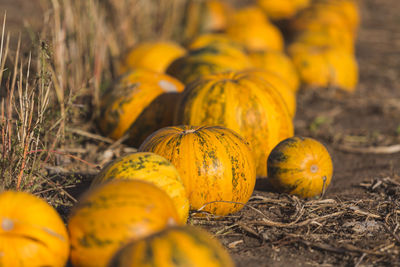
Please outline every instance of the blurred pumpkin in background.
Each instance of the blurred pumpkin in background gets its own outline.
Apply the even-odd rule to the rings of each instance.
[[[165,72],[166,69],[171,62],[177,58],[185,54],[186,50],[178,44],[171,41],[156,41],[152,42],[143,42],[138,44],[125,55],[119,67],[119,74],[122,74],[128,71],[132,70],[136,68],[141,68],[161,73]]]
[[[293,17],[298,11],[303,9],[309,5],[311,1],[309,0],[258,0],[257,3],[265,12],[269,18],[273,20],[288,19]]]

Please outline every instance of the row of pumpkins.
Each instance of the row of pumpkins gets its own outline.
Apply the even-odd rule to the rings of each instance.
[[[257,177],[266,177],[275,190],[300,196],[304,198],[317,196],[325,191],[332,177],[332,161],[326,148],[317,141],[310,138],[295,137],[292,122],[296,109],[296,93],[300,85],[316,87],[336,86],[352,92],[357,81],[356,63],[352,54],[358,19],[357,7],[352,0],[318,0],[311,3],[307,0],[259,0],[256,5],[235,10],[224,3],[210,0],[204,2],[194,1],[188,12],[201,8],[201,17],[190,14],[185,35],[191,36],[204,31],[188,45],[188,50],[173,42],[148,42],[138,44],[118,67],[122,77],[103,95],[99,127],[104,134],[116,140],[122,138],[129,144],[139,148],[139,152],[119,158],[105,166],[93,181],[91,187],[72,210],[66,227],[55,210],[44,201],[26,193],[7,191],[0,194],[0,266],[64,266],[68,258],[74,266],[233,266],[233,261],[218,241],[206,232],[194,226],[186,226],[190,209],[199,216],[206,212],[221,216],[237,212],[246,204],[253,192]],[[285,54],[282,33],[267,19],[287,19],[302,9],[301,13],[290,21],[290,27],[296,31],[293,41],[288,47],[290,57]]]

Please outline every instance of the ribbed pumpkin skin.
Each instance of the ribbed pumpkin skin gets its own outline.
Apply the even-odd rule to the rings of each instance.
[[[288,83],[282,77],[275,73],[271,71],[269,71],[258,69],[250,69],[251,73],[260,77],[264,79],[267,84],[269,84],[280,93],[285,103],[290,115],[292,118],[295,116],[296,110],[296,95],[290,87]]]
[[[98,119],[99,127],[103,134],[113,139],[121,138],[129,129],[129,131],[132,146],[137,146],[150,134],[157,129],[171,124],[176,103],[179,97],[179,92],[183,91],[184,85],[177,80],[170,76],[142,69],[136,69],[124,76],[101,97],[101,113]]]
[[[208,76],[203,79],[188,85],[185,90],[177,110],[175,124],[198,125],[221,125],[235,131],[245,138],[250,144],[255,155],[255,159],[257,164],[257,176],[266,176],[266,163],[268,155],[274,146],[284,139],[293,136],[293,125],[291,117],[284,101],[280,93],[268,83],[257,73],[252,73],[252,71],[244,71],[242,72],[233,72]]]
[[[333,86],[352,93],[356,88],[358,81],[358,65],[354,55],[343,49],[335,47],[324,47],[310,46],[299,43],[294,43],[289,48],[289,52],[302,80],[303,84],[309,87],[324,87]]]
[[[320,195],[326,190],[330,183],[333,171],[332,161],[328,151],[321,143],[311,138],[293,137],[285,140],[280,143],[274,148],[269,156],[267,165],[268,167],[268,178],[272,185],[278,192],[296,195],[302,198],[308,198]]]
[[[267,19],[260,9],[252,6],[238,10],[230,19],[225,33],[233,40],[245,46],[248,51],[258,51],[271,50],[282,51],[284,44],[283,37],[278,28],[267,20]]]
[[[57,212],[48,204],[43,200],[24,192],[4,191],[0,195],[0,266],[8,266],[12,267],[27,266],[49,266],[60,267],[65,266],[69,253],[69,242],[67,230],[62,220]]]
[[[310,4],[310,0],[278,0],[280,1],[274,0],[258,0],[257,3],[265,12],[268,16],[270,18],[274,20],[285,19],[291,18],[292,17],[300,10],[306,7]]]
[[[152,184],[143,181],[135,180],[119,180],[109,182],[94,188],[85,194],[71,213],[68,224],[71,242],[71,261],[73,266],[98,267],[106,266],[112,256],[120,246],[129,242],[129,241],[141,238],[159,231],[170,225],[176,224],[179,220],[177,212],[172,201],[166,193]]]
[[[189,203],[186,192],[179,174],[175,167],[166,159],[156,154],[148,152],[137,152],[119,158],[105,166],[92,182],[91,187],[96,186],[105,182],[116,179],[137,179],[149,182],[155,185],[166,192],[170,196],[174,203],[179,216],[182,223],[186,223],[189,211]]]
[[[119,73],[122,74],[127,71],[132,70],[137,68],[141,68],[156,72],[163,73],[173,60],[184,55],[186,52],[186,50],[178,44],[171,41],[169,42],[146,42],[140,43],[133,48],[126,56],[122,61],[122,63],[119,69]]]
[[[219,43],[217,44],[209,45],[196,50],[191,51],[186,55],[176,60],[168,67],[167,72],[170,75],[187,84],[203,76],[215,73],[219,73],[234,70],[243,70],[252,67],[252,63],[246,54],[239,48],[225,44]]]
[[[299,87],[299,79],[297,71],[290,57],[288,57],[285,53],[277,51],[258,51],[256,52],[250,52],[249,56],[253,63],[254,67],[266,70],[266,71],[273,72],[282,77],[288,84],[293,92],[297,92]]]
[[[140,146],[139,151],[146,151],[153,152],[162,156],[169,160],[178,169],[187,192],[192,209],[196,210],[201,208],[207,203],[214,201],[230,201],[246,203],[254,190],[256,175],[253,155],[246,141],[236,133],[229,129],[217,126],[196,127],[190,126],[177,126],[163,128],[154,133],[146,139],[144,143]],[[216,215],[224,215],[235,212],[243,208],[244,205],[220,202],[205,205],[204,210],[212,213]]]
[[[111,267],[143,267],[147,266],[158,267],[184,267],[188,266],[195,267],[233,267],[234,264],[228,253],[218,241],[205,231],[199,228],[192,226],[185,226],[183,227],[173,227],[166,229],[161,232],[138,241],[132,242],[121,249],[114,257],[108,266]]]

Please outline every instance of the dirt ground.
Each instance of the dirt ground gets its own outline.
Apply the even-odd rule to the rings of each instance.
[[[357,91],[352,95],[339,92],[332,88],[327,90],[309,91],[301,90],[298,96],[298,108],[295,120],[295,129],[297,135],[314,137],[326,144],[333,158],[335,171],[331,184],[322,200],[303,201],[296,198],[264,191],[263,181],[259,181],[253,197],[249,203],[240,213],[217,220],[213,218],[192,219],[191,223],[201,225],[215,234],[229,250],[239,267],[258,266],[400,266],[400,236],[399,232],[400,220],[400,155],[398,147],[391,145],[400,144],[400,16],[400,0],[364,0],[360,2],[362,14],[362,25],[359,31],[356,53],[359,64],[360,82]],[[75,198],[85,189],[95,171],[82,168],[80,172],[86,175],[77,176],[76,184],[69,187],[65,192]],[[107,145],[86,141],[84,151],[94,148],[91,153],[82,152],[79,156],[91,162],[100,162]],[[31,1],[0,0],[0,14],[6,5],[25,4]],[[66,216],[70,207],[61,205],[58,210]],[[49,169],[50,175],[58,172],[55,167]],[[370,147],[383,147],[379,151]],[[122,153],[128,149],[121,148]]]

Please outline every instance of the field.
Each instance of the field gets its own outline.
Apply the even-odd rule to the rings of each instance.
[[[257,182],[256,189],[249,203],[239,213],[219,219],[209,217],[189,219],[192,224],[200,225],[216,235],[228,249],[239,267],[244,266],[400,266],[400,75],[400,2],[396,0],[364,0],[360,2],[362,23],[358,35],[356,54],[359,65],[360,81],[356,92],[350,95],[332,88],[316,90],[301,90],[298,95],[295,122],[296,135],[313,137],[327,145],[334,162],[334,178],[323,199],[304,201],[292,196],[276,194],[265,190],[265,183],[262,179]],[[112,158],[136,150],[100,136],[86,107],[82,107],[87,99],[97,95],[85,92],[74,99],[79,111],[60,108],[55,104],[49,107],[56,109],[57,116],[70,116],[58,124],[60,128],[51,129],[40,144],[46,144],[46,149],[36,146],[38,157],[26,162],[35,169],[35,173],[25,172],[27,177],[40,177],[45,181],[33,192],[46,198],[66,218],[71,207],[86,189],[99,168]],[[19,11],[15,6],[25,1],[14,1],[0,0],[0,18],[4,9],[8,9],[7,18],[12,33],[10,46],[17,46],[16,33],[19,27],[24,31]],[[25,44],[31,39],[24,34],[22,38],[23,57],[28,57],[31,46]],[[42,26],[37,17],[28,19],[33,21],[31,31],[38,31]],[[41,11],[30,12],[30,8],[21,10],[29,16],[39,15]],[[5,85],[8,81],[3,81],[0,97],[6,99]],[[70,71],[54,64],[54,71]],[[55,103],[61,98],[57,92],[51,100]],[[89,81],[88,88],[97,82]],[[65,94],[65,108],[69,100]],[[20,171],[22,162],[16,163]],[[65,84],[77,84],[77,80]],[[58,50],[53,46],[55,57]],[[97,102],[92,100],[92,108]],[[10,52],[10,58],[16,55]],[[54,152],[47,154],[43,150]],[[61,135],[61,139],[54,138]]]

